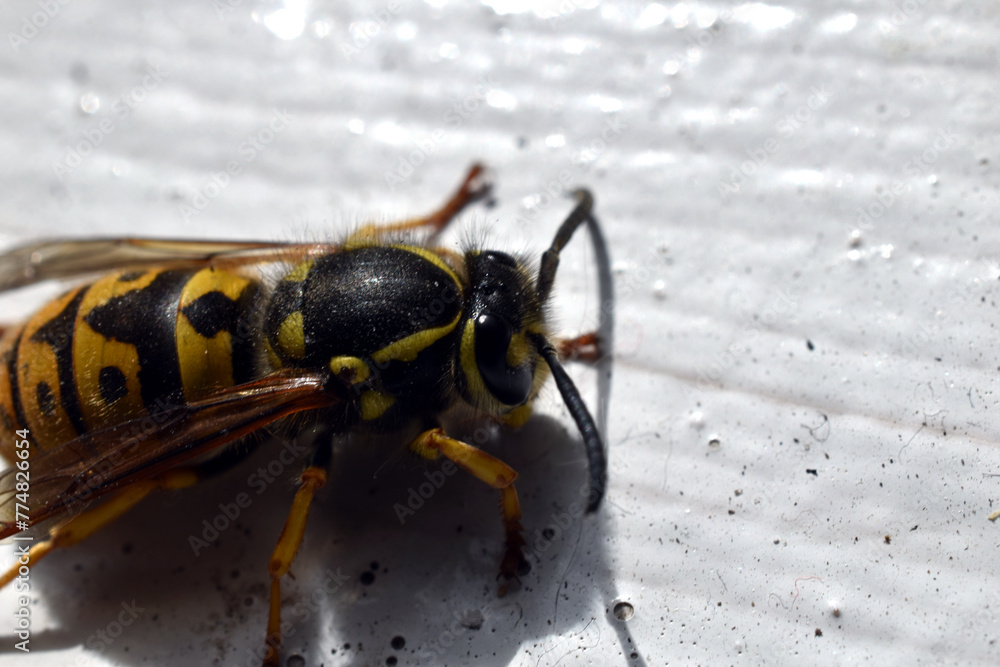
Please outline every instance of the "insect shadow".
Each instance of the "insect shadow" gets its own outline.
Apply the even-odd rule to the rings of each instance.
[[[573,424],[538,414],[518,431],[492,430],[483,447],[518,470],[527,560],[533,568],[501,598],[495,576],[504,545],[496,492],[450,464],[426,463],[399,451],[405,439],[351,435],[338,442],[329,480],[310,513],[305,540],[283,593],[284,659],[299,655],[306,664],[384,664],[393,657],[401,664],[467,664],[474,655],[502,665],[514,659],[520,646],[552,646],[552,657],[566,651],[555,638],[571,634],[601,614],[613,594],[604,550],[607,507],[592,516],[583,513],[588,482],[586,460]],[[70,550],[56,552],[31,574],[32,592],[58,627],[33,634],[31,648],[39,653],[83,645],[82,665],[101,657],[115,664],[177,664],[258,665],[264,645],[269,581],[266,564],[284,522],[297,475],[308,462],[308,446],[279,437],[271,438],[235,469],[186,490],[154,494],[120,520]],[[470,442],[483,434],[482,425],[457,425],[456,435]],[[13,637],[5,637],[0,654],[12,652]]]

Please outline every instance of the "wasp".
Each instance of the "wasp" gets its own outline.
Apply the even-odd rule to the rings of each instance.
[[[594,333],[564,340],[555,338],[546,315],[561,251],[584,221],[596,227],[589,191],[575,190],[576,203],[533,272],[527,261],[504,252],[474,248],[460,252],[433,245],[437,235],[469,204],[485,196],[491,187],[482,165],[473,165],[457,192],[433,214],[392,224],[362,226],[340,243],[267,243],[129,238],[50,241],[19,248],[0,256],[0,292],[43,281],[106,274],[51,301],[20,326],[7,329],[0,341],[0,453],[16,464],[0,475],[0,540],[40,524],[48,530],[0,580],[1,588],[56,549],[70,547],[119,517],[153,491],[183,488],[235,464],[253,449],[238,444],[273,427],[320,428],[332,436],[359,429],[375,432],[414,431],[407,449],[426,460],[443,457],[499,491],[505,540],[498,578],[506,582],[527,571],[515,471],[494,456],[446,434],[439,417],[459,405],[512,428],[524,424],[543,385],[551,376],[580,432],[588,459],[588,512],[597,510],[605,490],[606,455],[596,424],[560,361],[566,358],[597,358],[601,351]],[[333,437],[317,438],[269,563],[270,597],[263,665],[277,665],[281,640],[281,578],[288,573],[303,538],[310,503],[326,481]],[[278,267],[269,280],[261,267]]]

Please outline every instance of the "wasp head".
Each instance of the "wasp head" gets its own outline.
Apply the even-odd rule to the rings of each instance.
[[[606,480],[606,456],[599,432],[576,387],[563,368],[547,331],[544,314],[559,263],[559,253],[582,223],[591,219],[592,197],[585,189],[573,192],[579,203],[560,227],[548,250],[542,256],[538,277],[533,280],[522,262],[505,253],[494,251],[471,252],[466,254],[465,262],[469,278],[469,298],[463,319],[459,356],[458,386],[466,401],[493,414],[515,418],[518,407],[529,405],[550,373],[583,438],[588,457],[590,484],[587,511],[595,511],[603,498]]]
[[[535,396],[547,377],[545,365],[538,365],[539,355],[528,336],[544,332],[542,305],[535,285],[523,264],[510,255],[499,251],[473,251],[466,254],[465,260],[470,286],[459,350],[460,385],[465,401],[495,414],[502,414],[527,403]]]

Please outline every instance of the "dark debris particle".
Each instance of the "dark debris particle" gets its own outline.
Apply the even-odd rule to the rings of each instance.
[[[816,348],[815,347],[811,340],[807,340],[806,342],[808,350],[812,351]]]
[[[914,525],[910,530],[910,532],[916,531],[918,529],[918,525]]]
[[[377,561],[372,561],[369,566],[372,571],[376,571],[379,569],[379,565]]]
[[[884,536],[884,543],[887,544],[891,544],[891,536],[887,534],[887,535]]]
[[[286,662],[286,667],[305,667],[306,663],[305,658],[298,654],[294,654],[289,656]]]
[[[360,581],[362,585],[370,585],[374,583],[375,579],[375,574],[370,571],[365,571],[360,576]]]
[[[818,470],[816,469],[806,469],[807,474],[810,474],[818,477]]]
[[[822,637],[823,635],[822,631],[820,628],[816,628],[814,633],[816,637]]]
[[[391,667],[396,666],[398,661],[396,657],[394,656],[390,656],[386,658],[386,665],[387,665]]]
[[[404,637],[397,635],[391,639],[390,645],[393,649],[398,650],[402,650],[405,646],[406,642]]]

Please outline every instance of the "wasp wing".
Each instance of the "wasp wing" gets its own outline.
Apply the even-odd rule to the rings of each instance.
[[[15,248],[0,256],[0,291],[5,291],[52,279],[62,279],[122,269],[139,269],[155,266],[199,267],[210,265],[229,268],[255,263],[282,261],[300,261],[308,256],[328,253],[339,247],[332,244],[297,244],[274,242],[246,242],[129,238],[106,238],[108,239],[52,240]]]
[[[331,406],[341,402],[346,390],[339,379],[326,374],[279,371],[262,379],[220,390],[204,400],[165,408],[156,413],[84,435],[51,450],[32,456],[29,460],[27,492],[17,491],[19,471],[15,466],[0,474],[0,540],[22,531],[39,522],[82,508],[87,502],[136,481],[146,479],[220,447],[291,414]]]

